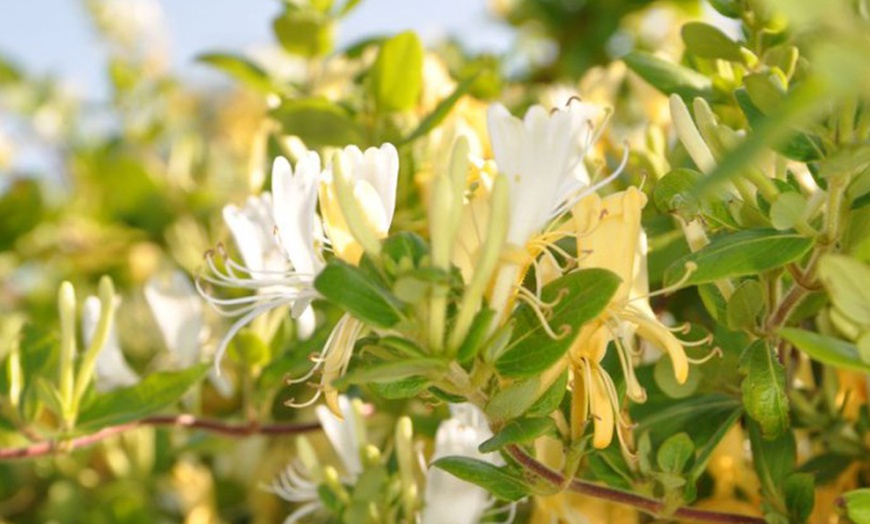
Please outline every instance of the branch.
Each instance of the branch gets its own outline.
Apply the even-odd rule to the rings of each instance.
[[[765,519],[758,517],[697,509],[688,507],[677,508],[671,515],[663,515],[665,504],[661,501],[609,487],[577,479],[568,479],[530,456],[523,449],[516,445],[506,446],[506,451],[525,469],[537,475],[547,482],[564,489],[574,492],[632,507],[655,517],[672,517],[687,521],[713,523],[736,524],[765,524]]]
[[[229,424],[215,419],[201,419],[189,414],[147,417],[138,421],[104,428],[92,434],[65,440],[40,442],[19,448],[0,448],[0,461],[32,458],[68,452],[93,445],[111,436],[145,426],[171,426],[197,429],[221,435],[235,437],[243,437],[255,435],[292,435],[316,430],[320,428],[319,423],[315,422],[292,424],[260,424],[253,422],[246,424]]]

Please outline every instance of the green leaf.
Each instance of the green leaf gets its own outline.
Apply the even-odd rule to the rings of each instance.
[[[555,430],[555,424],[552,419],[545,417],[538,418],[525,418],[513,420],[508,423],[496,434],[479,445],[479,451],[482,453],[488,453],[497,451],[510,444],[521,444],[529,442],[540,436]]]
[[[653,365],[653,377],[656,384],[662,392],[671,398],[678,399],[689,397],[696,392],[702,380],[702,374],[698,372],[689,373],[684,383],[680,384],[674,375],[672,364],[670,358],[661,358]]]
[[[402,309],[402,303],[387,290],[377,285],[359,268],[337,259],[332,259],[320,273],[315,280],[314,284],[316,289],[328,300],[338,305],[355,317],[369,324],[379,327],[388,328],[398,323],[403,318]]]
[[[743,79],[746,91],[753,105],[764,114],[770,114],[781,103],[786,94],[787,90],[782,77],[772,72],[765,72],[746,75]]]
[[[743,57],[739,45],[717,28],[701,22],[690,22],[682,25],[681,34],[682,38],[689,52],[701,58],[726,60],[734,62],[743,62]]]
[[[757,274],[798,260],[811,248],[813,241],[798,234],[766,229],[754,229],[715,237],[710,244],[697,252],[686,255],[672,264],[665,272],[664,278],[665,286],[673,286],[685,276],[687,263],[694,263],[698,268],[683,282],[683,286],[702,284],[722,279]]]
[[[740,18],[742,11],[741,1],[737,0],[709,0],[711,6],[718,12],[724,16],[731,18]]]
[[[523,480],[511,474],[504,468],[497,467],[487,462],[467,457],[453,456],[440,458],[431,464],[461,479],[484,488],[498,498],[509,501],[516,501],[524,497],[529,493],[529,489]]]
[[[779,333],[782,337],[815,360],[836,367],[870,374],[870,363],[863,361],[856,346],[848,342],[825,335],[796,328],[782,328]]]
[[[870,266],[845,255],[833,254],[827,254],[821,258],[818,268],[818,274],[834,305],[841,313],[857,324],[870,327]]]
[[[421,358],[417,359],[407,359],[378,363],[353,369],[334,382],[335,387],[344,388],[350,385],[370,383],[389,383],[420,376],[435,377],[442,375],[447,371],[447,365],[444,361],[432,358]]]
[[[753,458],[752,462],[766,498],[778,501],[781,506],[783,505],[784,486],[787,478],[794,472],[796,458],[796,445],[793,433],[789,431],[782,433],[776,438],[772,440],[763,437],[761,427],[752,421],[748,421],[749,435]]]
[[[331,51],[333,43],[333,26],[331,21],[322,14],[312,10],[288,10],[273,20],[273,31],[284,50],[291,54],[309,58],[325,55]]]
[[[657,463],[661,471],[668,473],[681,473],[694,455],[695,449],[695,445],[689,436],[683,432],[672,436],[665,441],[659,448],[656,457]]]
[[[352,144],[365,144],[364,133],[362,128],[350,115],[345,109],[323,98],[298,98],[300,99],[284,100],[279,107],[271,112],[271,116],[280,123],[285,134],[297,136],[310,148],[317,148],[325,146],[335,146],[340,147]]]
[[[783,231],[790,229],[800,222],[806,209],[807,201],[800,193],[792,191],[788,191],[779,194],[776,199],[771,205],[770,212],[770,217],[771,223],[775,229]]]
[[[709,99],[713,96],[712,81],[705,76],[695,71],[657,57],[649,53],[640,51],[636,51],[626,54],[622,59],[629,68],[654,87],[665,94],[676,94],[687,99],[698,97]]]
[[[379,110],[386,112],[410,110],[416,106],[422,89],[423,46],[415,33],[409,31],[398,34],[383,43],[370,73],[372,94]]]
[[[540,397],[526,412],[527,417],[540,417],[547,416],[554,412],[560,405],[567,391],[569,373],[566,369],[553,384]]]
[[[807,162],[820,159],[822,155],[822,141],[816,136],[785,127],[777,133],[777,137],[767,142],[772,148],[790,159]],[[734,94],[737,102],[753,129],[768,119],[763,111],[759,109],[746,89],[741,88],[736,90]],[[764,89],[759,85],[761,81],[755,80],[754,86],[757,92],[756,97],[770,105],[766,112],[775,118],[779,109],[783,102],[775,103],[772,98],[771,88]]]
[[[774,352],[764,341],[759,340],[752,343],[746,350],[741,358],[740,368],[745,377],[742,383],[743,403],[747,412],[754,420],[758,422],[766,439],[775,439],[788,430],[789,426],[789,411],[788,400],[785,389],[785,371]]]
[[[534,376],[527,379],[515,382],[499,390],[489,401],[484,410],[490,420],[496,421],[511,420],[524,414],[544,393],[540,376]]]
[[[764,303],[763,288],[757,280],[749,279],[742,282],[734,291],[727,305],[727,325],[730,329],[735,330],[748,329],[753,327],[757,324],[757,320],[764,307]]]
[[[475,358],[483,346],[489,332],[490,327],[496,314],[495,311],[489,308],[482,308],[476,315],[465,339],[457,350],[456,359],[462,364],[469,362]]]
[[[729,415],[714,421],[714,426],[716,429],[698,450],[695,461],[690,473],[690,478],[694,481],[698,480],[704,472],[708,462],[720,442],[731,428],[737,421],[743,413],[742,409],[734,409]]]
[[[514,338],[496,363],[496,369],[505,377],[526,377],[538,374],[549,368],[565,354],[582,325],[596,317],[607,305],[620,284],[620,279],[613,273],[604,269],[594,268],[570,273],[552,282],[543,288],[541,295],[543,302],[557,302],[552,308],[548,323],[560,337],[555,339],[549,336],[530,306],[524,303],[518,307],[514,316]]]
[[[814,480],[812,475],[805,473],[797,473],[789,476],[786,480],[784,487],[785,503],[791,518],[791,522],[803,523],[807,521],[812,511],[814,504]]]
[[[367,385],[379,396],[390,400],[411,398],[416,396],[430,385],[430,381],[427,377],[419,376],[414,376],[391,382],[372,382]]]
[[[439,102],[435,109],[424,118],[413,132],[404,139],[400,144],[407,144],[427,134],[444,120],[461,97],[467,93],[477,78],[476,74],[459,83],[454,91],[448,96]]]
[[[863,488],[847,492],[841,496],[845,509],[845,513],[848,518],[856,524],[870,524],[870,488]]]
[[[103,427],[131,422],[152,414],[178,401],[190,388],[204,377],[209,368],[209,364],[200,364],[181,371],[171,372],[158,372],[148,375],[138,384],[93,397],[93,400],[84,406],[79,415],[76,429],[83,431],[95,431]]]
[[[208,53],[197,56],[195,60],[209,65],[229,75],[243,84],[263,93],[272,93],[277,91],[276,86],[266,72],[261,67],[244,57],[235,54],[227,53]]]

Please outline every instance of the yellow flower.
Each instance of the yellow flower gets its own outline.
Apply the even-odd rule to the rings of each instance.
[[[618,397],[613,381],[600,364],[610,342],[615,343],[626,381],[626,393],[631,400],[642,403],[647,396],[635,377],[632,362],[638,336],[666,352],[671,359],[675,376],[679,383],[684,383],[688,375],[688,362],[682,343],[655,316],[647,300],[648,292],[645,237],[641,228],[641,214],[646,201],[646,196],[635,187],[603,198],[593,193],[583,198],[573,209],[574,226],[577,237],[578,268],[605,268],[617,274],[623,280],[607,307],[597,318],[582,327],[569,352],[574,376],[572,426],[573,437],[577,438],[583,433],[585,422],[591,412],[594,423],[593,446],[603,449],[610,444],[615,429],[623,446],[628,446],[623,431],[629,425],[622,423]]]

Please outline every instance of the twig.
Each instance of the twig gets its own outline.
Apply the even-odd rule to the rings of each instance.
[[[0,461],[32,458],[66,452],[90,446],[111,436],[145,426],[172,426],[197,429],[225,436],[242,437],[257,435],[292,435],[316,430],[320,428],[319,423],[315,422],[292,424],[229,424],[215,419],[201,419],[189,414],[147,417],[138,421],[104,428],[92,434],[65,440],[40,442],[19,448],[0,448]]]
[[[666,506],[662,501],[627,492],[617,489],[577,479],[567,479],[558,472],[537,461],[517,445],[506,446],[506,451],[524,468],[551,484],[578,493],[632,507],[655,517],[672,517],[687,521],[714,523],[737,524],[765,524],[765,519],[758,517],[697,509],[688,507],[677,508],[671,515],[663,515]]]

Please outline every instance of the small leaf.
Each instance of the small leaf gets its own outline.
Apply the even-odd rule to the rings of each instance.
[[[363,128],[355,121],[345,109],[323,98],[298,98],[300,99],[284,100],[279,107],[271,112],[271,116],[280,123],[285,134],[297,136],[310,148],[317,148],[325,146],[336,146],[340,147],[352,144],[365,144]]]
[[[710,244],[699,251],[685,256],[675,262],[666,270],[664,278],[666,286],[674,285],[683,278],[686,272],[686,264],[690,262],[696,264],[697,268],[683,283],[684,286],[701,284],[727,278],[757,274],[798,260],[811,248],[813,240],[794,233],[788,233],[767,229],[754,229],[720,236],[713,239]]]
[[[870,524],[870,488],[862,488],[845,493],[841,497],[842,503],[845,509],[845,514],[850,520],[856,524]]]
[[[783,231],[793,228],[802,218],[807,206],[806,199],[799,193],[792,191],[787,191],[779,194],[771,206],[770,211],[770,215],[771,223],[775,229]]]
[[[709,0],[712,7],[718,12],[724,16],[735,19],[740,18],[742,11],[741,2],[738,0]]]
[[[682,38],[690,52],[698,57],[710,59],[722,59],[734,62],[743,62],[743,57],[739,45],[717,28],[701,22],[690,22],[683,25],[681,31]]]
[[[333,29],[332,22],[324,15],[311,10],[288,10],[273,20],[273,30],[279,42],[285,51],[292,54],[310,58],[325,55],[331,51],[333,43]]]
[[[582,325],[596,317],[607,305],[619,286],[620,280],[614,273],[603,269],[594,268],[573,272],[557,279],[543,288],[541,295],[544,302],[555,302],[548,321],[553,330],[561,336],[554,340],[546,331],[530,306],[524,303],[518,307],[515,314],[514,338],[496,363],[496,369],[505,377],[526,377],[541,373],[563,357]]]
[[[767,143],[777,151],[790,159],[807,162],[817,160],[822,157],[822,141],[816,136],[791,129],[783,125],[779,127],[776,138]],[[755,104],[746,89],[741,88],[734,92],[735,99],[749,122],[751,127],[755,129],[763,122],[769,119]],[[778,112],[784,101],[768,109],[772,118],[778,118]],[[758,93],[758,97],[765,96],[769,99],[771,95],[769,92],[764,95]],[[772,102],[767,100],[768,104]]]
[[[461,479],[482,487],[498,498],[509,501],[516,501],[524,497],[529,493],[529,489],[521,479],[507,472],[505,468],[499,468],[487,462],[467,457],[453,456],[440,458],[431,464]]]
[[[735,330],[748,329],[754,327],[757,323],[758,316],[764,308],[764,303],[763,290],[761,285],[757,280],[749,279],[742,282],[734,291],[727,305],[727,324],[730,329]]]
[[[835,307],[844,315],[857,324],[870,327],[870,266],[845,255],[827,254],[820,260],[818,270],[819,276],[829,295]]]
[[[419,376],[436,376],[443,375],[447,369],[447,365],[444,361],[432,358],[421,358],[417,359],[406,359],[386,362],[382,362],[353,369],[333,383],[338,388],[344,388],[352,384],[379,383],[389,383]]]
[[[656,459],[660,470],[667,473],[673,473],[678,474],[682,472],[694,455],[695,450],[695,446],[690,437],[685,433],[679,433],[667,439],[659,448],[657,452]]]
[[[540,417],[547,416],[554,412],[560,405],[567,391],[568,379],[568,372],[566,369],[559,377],[553,385],[549,387],[545,393],[526,411],[526,415],[530,417]]]
[[[628,67],[661,92],[668,95],[675,94],[687,99],[698,97],[710,99],[713,95],[711,80],[702,74],[674,63],[662,59],[649,53],[637,51],[626,54],[622,59]]]
[[[263,93],[271,93],[277,90],[275,85],[264,70],[256,64],[244,57],[229,53],[208,53],[197,56],[195,60],[209,65],[228,74],[236,80],[246,85]]]
[[[430,381],[427,377],[419,376],[412,376],[407,378],[390,382],[372,382],[367,385],[379,396],[389,400],[396,399],[404,399],[414,397],[430,386]]]
[[[552,419],[545,417],[539,418],[527,418],[512,420],[496,434],[479,445],[479,450],[482,454],[497,451],[510,444],[521,444],[529,442],[540,436],[555,430],[555,424]]]
[[[870,374],[870,363],[863,361],[856,346],[848,342],[825,335],[796,328],[783,328],[778,332],[781,336],[815,360],[836,367]]]
[[[775,439],[788,430],[789,426],[789,411],[788,400],[785,390],[785,371],[773,352],[764,341],[758,340],[748,347],[741,358],[740,368],[745,377],[742,383],[743,403],[747,412],[761,427],[765,439]]]
[[[346,263],[338,259],[332,259],[320,273],[315,280],[314,286],[324,297],[343,308],[352,315],[361,320],[372,325],[386,328],[391,327],[403,319],[401,302],[387,290],[382,288],[375,283],[359,268]]]
[[[139,383],[130,387],[118,389],[108,393],[96,396],[82,409],[78,418],[76,429],[84,431],[94,431],[107,426],[127,423],[152,414],[178,401],[191,387],[202,379],[210,367],[210,364],[199,364],[184,370],[175,372],[158,372],[148,375]]]
[[[475,358],[484,344],[495,316],[495,311],[489,308],[482,308],[477,314],[473,320],[467,336],[458,349],[456,357],[460,363],[465,364]]]
[[[398,34],[383,43],[370,73],[372,94],[379,109],[386,112],[397,111],[406,111],[415,107],[419,98],[422,88],[423,46],[415,33],[409,31]]]
[[[805,473],[796,473],[789,476],[786,480],[784,487],[785,503],[791,517],[791,522],[802,523],[806,522],[812,511],[814,504],[814,480],[812,475]]]

